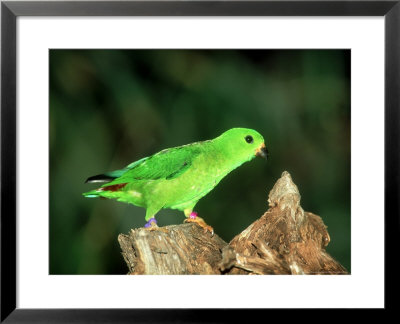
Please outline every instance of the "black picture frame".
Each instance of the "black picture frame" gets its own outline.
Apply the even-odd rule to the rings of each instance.
[[[395,246],[389,243],[399,232],[399,163],[400,149],[399,142],[400,116],[399,112],[400,92],[400,0],[388,1],[280,1],[263,0],[261,1],[99,1],[1,1],[1,320],[8,323],[33,322],[44,323],[129,322],[218,322],[236,318],[238,310],[217,309],[212,312],[201,310],[190,310],[100,309],[16,309],[16,161],[16,42],[17,38],[16,19],[20,16],[383,16],[385,20],[385,247],[385,308],[389,309],[393,303],[389,297],[395,288],[396,277],[389,266],[390,256],[396,254]],[[366,152],[366,158],[373,153],[374,147],[370,152]]]

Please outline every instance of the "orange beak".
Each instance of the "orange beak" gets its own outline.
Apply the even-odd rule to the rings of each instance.
[[[262,143],[256,150],[255,156],[260,156],[266,159],[268,159],[268,154],[269,154],[267,149],[264,143]]]

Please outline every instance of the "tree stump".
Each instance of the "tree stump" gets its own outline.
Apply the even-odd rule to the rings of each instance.
[[[257,220],[239,234],[234,237],[229,244],[225,242],[216,234],[212,236],[210,232],[205,232],[198,224],[190,223],[161,227],[151,231],[143,228],[132,229],[128,235],[120,234],[118,240],[122,250],[122,254],[129,270],[129,274],[217,274],[222,275],[245,274],[347,274],[346,269],[330,256],[325,250],[330,240],[326,227],[320,217],[312,213],[304,211],[300,205],[300,194],[289,173],[285,171],[269,193],[269,209]]]

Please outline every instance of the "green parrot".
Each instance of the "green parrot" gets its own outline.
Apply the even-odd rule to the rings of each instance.
[[[87,178],[86,183],[106,183],[97,189],[84,193],[84,197],[102,197],[116,199],[123,202],[146,208],[145,227],[152,229],[157,227],[155,216],[157,212],[164,208],[176,209],[184,212],[187,222],[194,222],[213,233],[213,229],[208,225],[193,210],[198,201],[207,194],[230,172],[244,163],[251,160],[256,156],[268,157],[268,153],[262,136],[255,130],[243,128],[233,128],[214,139],[162,150],[158,153],[134,162],[122,169]]]

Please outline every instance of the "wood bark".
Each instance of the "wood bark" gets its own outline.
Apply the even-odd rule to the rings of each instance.
[[[128,235],[120,234],[118,240],[122,250],[122,255],[129,269],[129,274],[217,274],[221,275],[248,274],[347,274],[346,269],[327,253],[325,249],[330,240],[327,229],[320,217],[312,213],[304,211],[300,204],[300,194],[289,173],[285,171],[269,193],[269,209],[257,220],[227,243],[216,234],[212,235],[196,224],[190,223],[161,227],[151,231],[143,228],[132,229]]]

